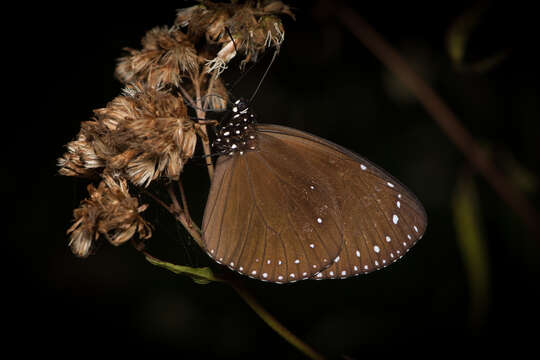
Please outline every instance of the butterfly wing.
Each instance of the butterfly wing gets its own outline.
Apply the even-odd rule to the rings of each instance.
[[[309,278],[331,266],[342,249],[343,243],[342,222],[337,202],[332,196],[332,185],[326,180],[325,171],[317,168],[307,156],[292,149],[286,142],[261,132],[257,137],[257,150],[220,157],[217,162],[216,169],[205,210],[202,229],[203,234],[202,241],[207,253],[218,262],[238,272],[260,280],[283,283]]]
[[[287,144],[291,151],[300,154],[309,160],[311,167],[324,169],[326,179],[330,184],[330,195],[337,202],[340,213],[344,239],[343,248],[330,267],[316,274],[315,279],[334,278],[343,278],[373,271],[386,266],[403,256],[423,235],[427,226],[427,218],[424,208],[414,194],[397,180],[369,161],[331,142],[301,131],[281,126],[260,124],[256,127],[262,133],[273,137]]]

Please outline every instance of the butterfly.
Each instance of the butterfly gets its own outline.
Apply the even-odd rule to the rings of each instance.
[[[245,100],[238,100],[234,103],[230,117],[218,129],[214,145],[219,154],[204,214],[202,228],[202,245],[211,258],[237,272],[255,279],[276,283],[290,283],[306,279],[323,279],[346,278],[384,268],[403,256],[423,235],[427,226],[427,215],[422,205],[415,195],[396,179],[376,165],[353,152],[320,137],[288,127],[258,123]]]

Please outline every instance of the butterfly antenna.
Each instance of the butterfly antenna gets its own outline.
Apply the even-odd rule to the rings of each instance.
[[[274,53],[272,58],[262,77],[257,86],[254,92],[249,100],[248,104],[251,105],[262,84],[270,69],[274,61],[277,56],[278,51],[276,50]]]
[[[236,54],[238,52],[236,44],[232,35],[230,31],[229,27],[225,27],[226,31],[230,38],[233,44],[233,46],[235,50]]]

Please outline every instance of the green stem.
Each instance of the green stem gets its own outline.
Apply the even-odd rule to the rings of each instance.
[[[221,282],[229,284],[263,321],[271,328],[281,336],[289,343],[311,359],[324,359],[324,357],[316,352],[309,346],[302,341],[286,328],[273,316],[242,286],[240,282],[233,278],[227,273],[220,275],[215,275],[210,268],[195,268],[168,263],[152,256],[144,250],[141,250],[147,261],[156,266],[162,267],[174,273],[189,276],[198,284],[207,284],[211,282]]]
[[[311,359],[325,359],[322,355],[318,353],[308,345],[301,340],[285,327],[260,304],[246,289],[237,282],[233,280],[228,280],[227,282],[265,323],[282,337],[289,343]]]

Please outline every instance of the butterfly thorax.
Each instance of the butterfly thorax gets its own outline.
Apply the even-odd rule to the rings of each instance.
[[[241,155],[248,151],[252,151],[256,149],[256,141],[255,118],[254,114],[249,109],[247,103],[241,100],[237,100],[233,106],[230,118],[223,122],[218,130],[217,136],[214,142],[214,147],[221,153],[225,155],[233,155],[237,153]]]

